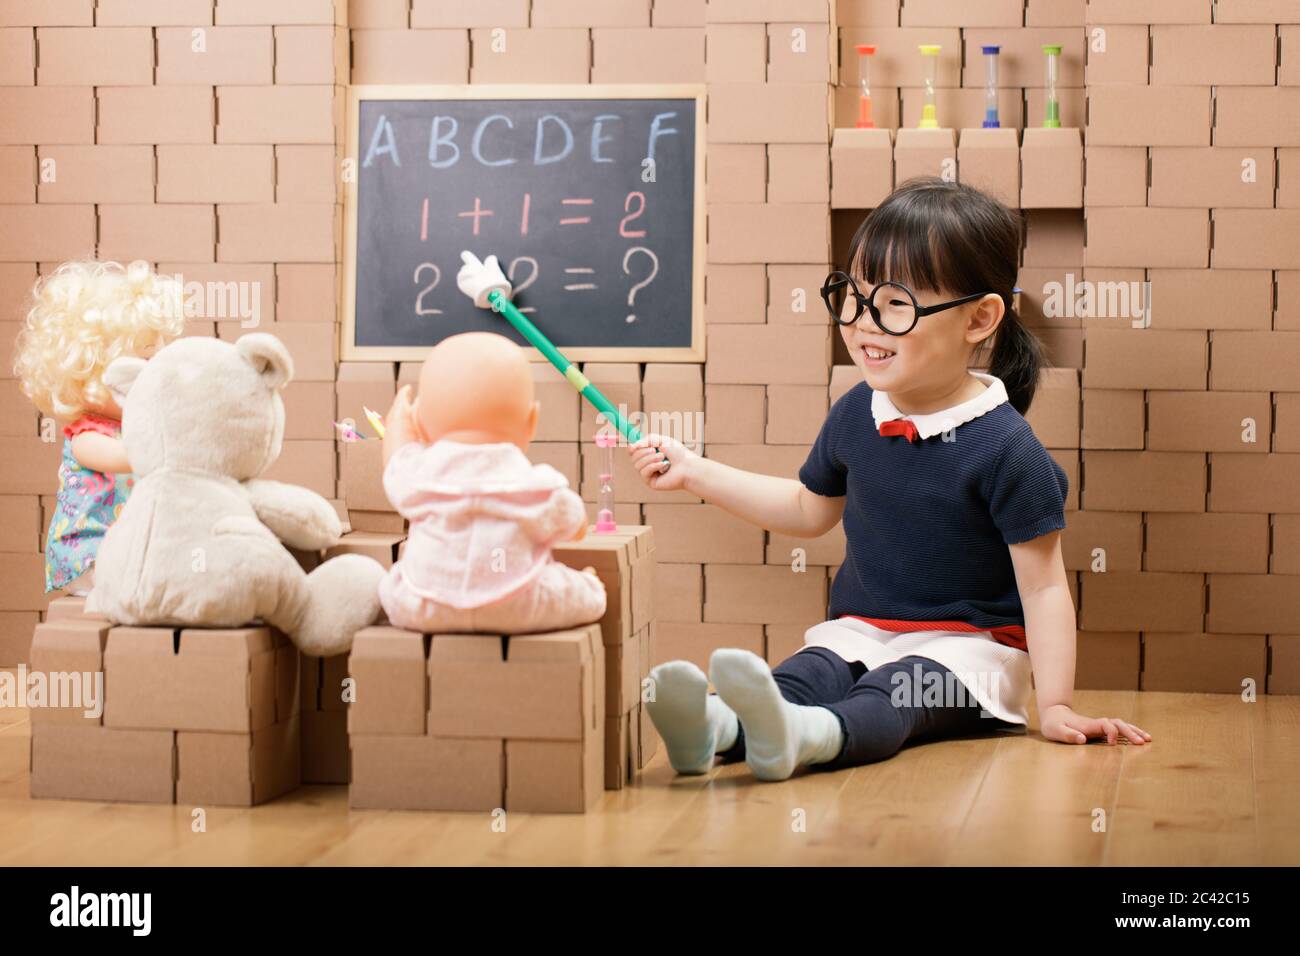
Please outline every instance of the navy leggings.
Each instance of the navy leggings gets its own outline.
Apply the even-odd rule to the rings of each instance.
[[[963,688],[943,665],[924,657],[910,656],[869,671],[863,663],[846,661],[829,649],[813,646],[801,650],[774,668],[772,674],[784,699],[799,705],[822,705],[837,715],[844,733],[844,745],[837,759],[820,767],[832,768],[861,765],[889,758],[910,742],[970,735],[1024,726],[981,714],[982,707],[969,692],[944,700],[941,705],[921,699],[929,681],[943,680],[945,687]],[[720,755],[725,763],[745,758],[744,732],[741,727],[734,745]],[[900,684],[895,674],[904,674],[907,682]]]

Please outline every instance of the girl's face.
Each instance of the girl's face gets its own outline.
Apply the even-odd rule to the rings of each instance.
[[[867,308],[855,324],[838,326],[850,355],[872,389],[903,396],[937,394],[951,388],[954,379],[965,374],[973,348],[993,333],[1002,316],[1003,306],[1000,297],[990,295],[980,300],[919,318],[910,331],[903,335],[889,335],[879,327]],[[904,292],[885,285],[876,294],[875,303],[887,325],[893,328],[905,328],[912,304]],[[950,301],[961,296],[944,290],[913,289],[918,305],[922,307]],[[871,284],[858,278],[858,286],[865,296],[871,294]],[[846,298],[847,315],[851,316],[856,305],[851,296]]]

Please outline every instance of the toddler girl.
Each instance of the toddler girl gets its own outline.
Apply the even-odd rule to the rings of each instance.
[[[705,773],[718,753],[727,761],[744,758],[757,778],[780,781],[801,765],[854,766],[888,758],[909,742],[1025,727],[1033,667],[1041,732],[1050,740],[1077,744],[1098,736],[1142,745],[1151,735],[1121,719],[1084,717],[1071,708],[1077,631],[1060,546],[1068,479],[1024,421],[1041,367],[1040,346],[1011,308],[1021,240],[1018,220],[1008,209],[975,189],[935,178],[906,182],[869,215],[851,241],[847,272],[831,272],[821,296],[864,380],[835,402],[796,481],[746,472],[703,458],[663,435],[647,435],[631,449],[633,462],[651,489],[688,491],[756,525],[787,535],[816,538],[843,521],[847,553],[832,585],[828,620],[807,630],[804,648],[774,668],[745,649],[719,649],[711,657],[709,677],[687,661],[664,662],[652,671],[656,699],[647,708],[678,773]],[[989,374],[968,370],[975,351],[992,342]]]
[[[183,332],[184,308],[180,285],[175,280],[155,274],[147,262],[136,261],[125,267],[115,262],[68,262],[37,282],[33,294],[34,302],[18,339],[15,372],[23,390],[40,411],[63,423],[64,439],[55,508],[46,539],[46,592],[67,587],[91,569],[102,538],[122,509],[133,483],[121,435],[121,411],[101,379],[110,361],[122,355],[145,357]],[[76,586],[74,594],[89,590]]]

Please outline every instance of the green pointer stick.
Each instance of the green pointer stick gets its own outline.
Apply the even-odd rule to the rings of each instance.
[[[630,443],[640,441],[642,436],[638,429],[626,420],[601,392],[561,353],[531,321],[527,318],[497,289],[488,293],[487,299],[493,311],[503,314],[516,330],[544,355],[572,386],[609,420]],[[661,474],[670,469],[670,463],[665,459]]]

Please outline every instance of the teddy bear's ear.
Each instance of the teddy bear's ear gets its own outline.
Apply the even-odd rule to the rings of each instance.
[[[276,390],[283,388],[293,377],[293,365],[291,357],[284,345],[274,336],[264,333],[252,333],[238,339],[235,344],[238,351],[266,381],[269,387]]]
[[[139,374],[147,364],[145,359],[133,356],[123,356],[115,359],[107,366],[103,374],[103,381],[119,407],[124,405],[127,395]]]

